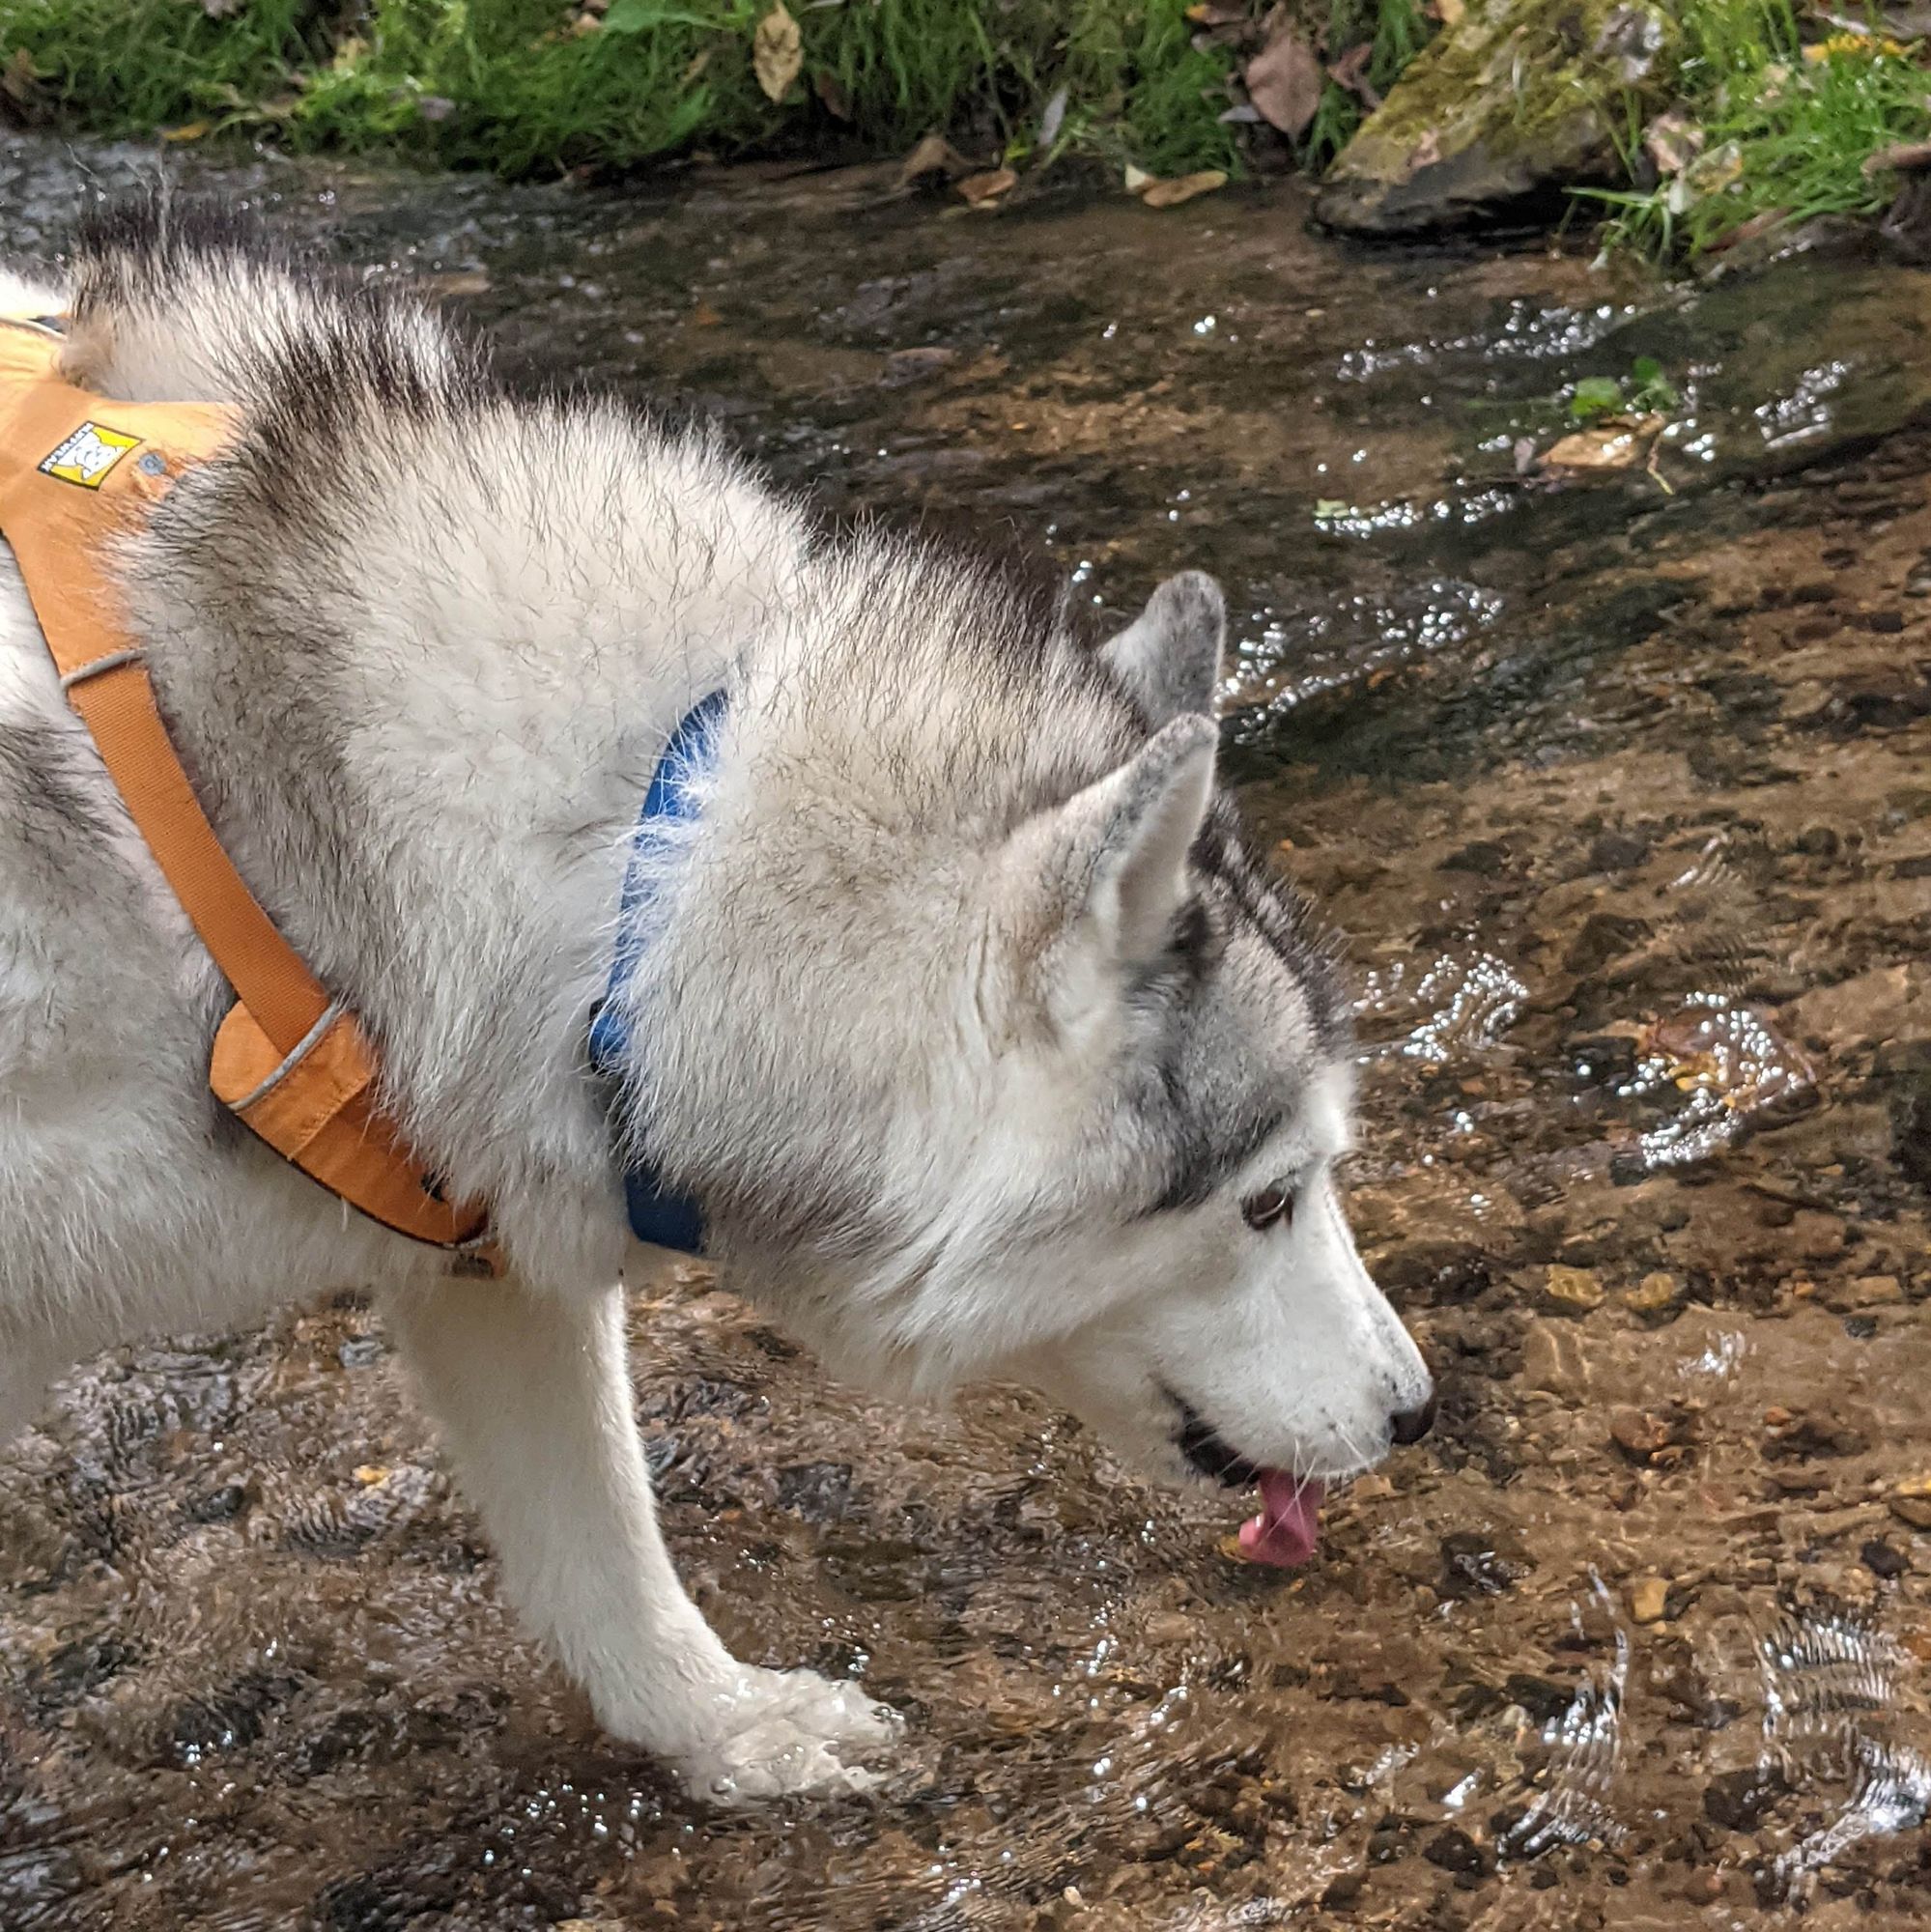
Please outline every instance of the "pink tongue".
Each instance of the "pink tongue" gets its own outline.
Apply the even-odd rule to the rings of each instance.
[[[1319,1511],[1324,1496],[1324,1484],[1313,1478],[1302,1484],[1281,1470],[1264,1470],[1261,1478],[1263,1513],[1241,1524],[1238,1543],[1249,1560],[1279,1567],[1293,1567],[1309,1561],[1316,1549],[1320,1531]]]

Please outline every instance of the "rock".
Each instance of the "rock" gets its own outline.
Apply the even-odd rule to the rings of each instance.
[[[1632,102],[1659,94],[1670,67],[1666,55],[1676,34],[1672,12],[1650,0],[1471,0],[1463,12],[1410,67],[1332,166],[1316,203],[1316,219],[1345,233],[1388,238],[1478,225],[1554,204],[1575,184],[1612,179],[1617,171],[1616,139],[1628,126]]]
[[[1481,1871],[1485,1868],[1486,1856],[1482,1848],[1465,1832],[1450,1826],[1438,1833],[1423,1848],[1423,1857],[1441,1869],[1456,1872]]]
[[[1713,1823],[1732,1831],[1751,1832],[1766,1809],[1789,1789],[1782,1772],[1775,1766],[1746,1768],[1721,1774],[1712,1778],[1704,1793],[1704,1812]]]
[[[1604,1292],[1599,1276],[1592,1270],[1551,1263],[1548,1267],[1544,1284],[1544,1293],[1556,1312],[1573,1315],[1587,1314],[1601,1306],[1604,1298]]]
[[[1902,1284],[1895,1275],[1871,1275],[1856,1278],[1849,1285],[1847,1301],[1853,1308],[1900,1303],[1904,1298]]]
[[[1891,1514],[1914,1528],[1931,1529],[1931,1477],[1920,1476],[1906,1479],[1896,1484],[1887,1498],[1887,1505]]]
[[[1860,1549],[1860,1560],[1876,1577],[1890,1581],[1911,1569],[1910,1557],[1881,1537],[1865,1541]]]
[[[1631,1589],[1630,1598],[1631,1614],[1636,1623],[1647,1625],[1661,1621],[1666,1611],[1668,1588],[1667,1582],[1661,1577],[1650,1577],[1638,1580]]]
[[[1673,1308],[1683,1296],[1683,1284],[1677,1276],[1667,1272],[1658,1271],[1645,1276],[1636,1288],[1626,1292],[1624,1298],[1627,1305],[1637,1314],[1656,1314]]]
[[[1677,1433],[1668,1421],[1653,1413],[1624,1406],[1613,1411],[1609,1419],[1609,1433],[1616,1445],[1633,1461],[1646,1464],[1677,1440]]]

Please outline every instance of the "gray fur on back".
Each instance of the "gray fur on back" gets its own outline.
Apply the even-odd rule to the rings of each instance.
[[[832,541],[705,432],[673,432],[608,397],[513,393],[478,349],[403,294],[294,268],[220,223],[161,207],[107,218],[77,248],[70,371],[108,394],[153,395],[158,371],[197,370],[240,414],[227,454],[189,474],[123,558],[130,610],[173,729],[225,841],[282,928],[380,1040],[391,1105],[456,1187],[491,1198],[500,1237],[534,1279],[607,1278],[619,1234],[606,1093],[585,1073],[582,1032],[604,984],[628,833],[661,744],[683,708],[722,680],[734,701],[702,827],[679,853],[638,997],[647,1067],[627,1124],[747,1250],[849,1240],[901,1210],[880,1179],[895,1091],[932,1062],[926,1037],[958,996],[960,957],[985,941],[988,867],[1017,827],[1120,764],[1155,723],[1133,685],[999,573],[923,544],[865,530]],[[1243,854],[1229,812],[1217,808],[1197,851],[1198,889],[1138,997],[1166,1041],[1152,1086],[1130,1102],[1146,1125],[1148,1203],[1197,1191],[1242,1102],[1174,1086],[1233,937],[1272,960],[1303,1011],[1306,1053],[1332,1053],[1344,1022],[1329,972],[1293,898]],[[0,743],[15,866],[30,863],[31,798],[73,791],[76,752],[14,734]],[[1045,945],[1052,905],[1001,904],[1000,971],[1023,974],[1029,917]],[[99,872],[83,803],[69,801],[58,864],[88,891]],[[205,1030],[217,1004],[201,982],[194,1015]]]

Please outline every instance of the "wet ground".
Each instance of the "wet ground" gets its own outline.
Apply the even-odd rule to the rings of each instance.
[[[855,1670],[914,1719],[898,1784],[874,1803],[718,1821],[607,1742],[498,1609],[475,1523],[445,1481],[372,1315],[353,1302],[292,1317],[270,1332],[124,1351],[81,1368],[0,1465],[0,1926],[14,1928],[845,1928],[1625,1927],[1919,1924],[1931,1912],[1931,278],[1891,265],[1810,257],[1689,294],[1629,290],[1572,256],[1349,256],[1305,236],[1292,194],[1222,195],[1165,213],[1068,199],[984,216],[879,198],[877,179],[694,178],[632,198],[245,168],[217,179],[356,260],[430,279],[520,355],[703,411],[832,510],[921,518],[1044,554],[1107,613],[1188,564],[1228,583],[1239,640],[1225,730],[1250,814],[1348,937],[1362,1006],[1361,1147],[1349,1186],[1364,1247],[1441,1370],[1436,1435],[1332,1503],[1322,1555],[1297,1577],[1245,1568],[1227,1546],[1239,1508],[1150,1493],[1037,1404],[997,1391],[951,1418],[874,1408],[837,1389],[698,1271],[637,1304],[636,1382],[677,1556],[715,1621],[749,1658]],[[1680,393],[1648,463],[1606,474],[1547,469],[1567,385],[1648,355]],[[57,230],[82,178],[116,180],[136,156],[0,148],[0,206],[14,242]]]

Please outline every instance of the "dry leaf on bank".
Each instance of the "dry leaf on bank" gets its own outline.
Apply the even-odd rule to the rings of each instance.
[[[973,164],[967,160],[940,134],[928,133],[918,142],[899,167],[898,184],[902,188],[935,174],[943,174],[951,180],[973,173]]]
[[[1248,63],[1242,77],[1251,101],[1270,125],[1296,141],[1306,132],[1318,110],[1325,84],[1320,63],[1306,41],[1291,28],[1277,33],[1267,45]]]
[[[958,181],[957,191],[971,205],[977,207],[995,201],[1010,190],[1018,181],[1017,173],[1008,166],[972,175]]]
[[[1217,189],[1226,184],[1228,177],[1223,170],[1206,170],[1170,180],[1154,181],[1146,186],[1140,198],[1147,207],[1158,209],[1178,206],[1198,196]]]
[[[797,23],[781,1],[757,24],[753,38],[753,67],[760,86],[769,100],[781,101],[800,73],[803,58],[802,37]]]

